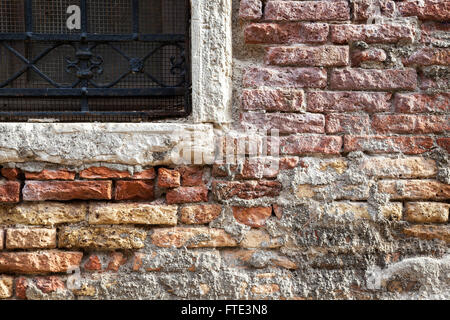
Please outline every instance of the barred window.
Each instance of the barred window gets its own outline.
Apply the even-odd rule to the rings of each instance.
[[[189,33],[190,17],[189,0],[0,0],[0,121],[26,121],[30,119],[48,118],[63,121],[147,121],[158,118],[187,116],[190,112],[190,37]]]

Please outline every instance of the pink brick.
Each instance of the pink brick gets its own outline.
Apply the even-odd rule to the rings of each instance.
[[[414,90],[417,86],[417,75],[415,69],[407,69],[401,70],[395,69],[379,70],[354,68],[352,69],[333,70],[330,77],[331,88],[338,90]]]
[[[326,130],[327,134],[347,133],[348,134],[360,134],[367,133],[370,128],[370,121],[368,115],[360,115],[338,114],[329,114],[326,118]]]
[[[350,10],[347,1],[271,1],[266,4],[265,13],[265,20],[282,21],[325,21],[329,20],[340,21],[350,19]]]
[[[304,93],[302,90],[290,89],[245,89],[242,93],[241,102],[243,110],[256,110],[279,111],[289,112],[296,111],[300,111],[304,110]]]
[[[402,93],[397,93],[394,100],[394,106],[395,112],[402,113],[421,113],[444,112],[450,112],[450,93],[446,93],[430,95],[417,93],[406,94]]]
[[[375,115],[373,118],[373,126],[376,131],[382,133],[390,132],[395,133],[413,134],[416,133],[444,133],[450,131],[450,120],[449,116],[421,115]]]
[[[408,1],[397,2],[397,8],[399,13],[404,16],[416,16],[423,20],[429,20],[446,21],[450,20],[450,1],[446,0],[408,0]]]
[[[331,46],[309,47],[303,46],[301,47],[271,47],[266,49],[266,62],[271,65],[286,66],[339,66],[345,66],[349,64],[349,48],[346,46]]]
[[[309,92],[307,98],[307,111],[312,112],[322,112],[326,113],[341,112],[351,112],[364,111],[369,113],[389,111],[390,105],[390,100],[393,94],[389,93],[367,92],[342,92],[320,91],[315,92]]]
[[[245,42],[249,44],[281,44],[304,43],[325,43],[327,40],[329,29],[328,24],[322,23],[289,23],[285,24],[267,23],[254,23],[245,27],[244,34]]]
[[[269,86],[273,86],[293,88],[324,88],[327,84],[327,74],[325,70],[317,68],[255,68],[257,67],[245,70],[243,78],[243,83],[245,87]]]
[[[419,136],[412,137],[404,136],[382,136],[379,135],[375,136],[344,136],[344,152],[359,151],[367,152],[376,154],[387,153],[421,154],[428,151],[433,147],[433,139],[429,137]]]
[[[239,15],[240,19],[245,20],[256,20],[261,18],[262,16],[262,1],[260,0],[241,0],[240,2]]]
[[[244,129],[251,130],[268,130],[277,129],[281,134],[290,133],[324,133],[325,119],[323,115],[319,114],[298,114],[276,113],[243,113],[241,116],[241,124]]]
[[[341,150],[342,144],[342,138],[337,136],[309,136],[291,135],[293,136],[281,137],[280,139],[281,153],[291,155],[318,154],[339,154]]]

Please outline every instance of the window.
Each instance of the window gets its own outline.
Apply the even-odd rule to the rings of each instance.
[[[0,0],[0,121],[25,121],[31,118],[56,118],[62,121],[144,121],[158,118],[187,116],[190,112],[190,13],[189,0]]]

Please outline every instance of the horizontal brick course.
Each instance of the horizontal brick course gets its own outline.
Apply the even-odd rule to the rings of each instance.
[[[61,201],[72,200],[107,200],[112,198],[112,181],[26,181],[23,190],[22,189],[24,201],[36,201],[57,200]]]
[[[148,233],[134,228],[124,227],[62,227],[58,233],[58,247],[67,249],[78,248],[104,250],[133,249],[139,249],[144,247],[144,241]]]
[[[266,4],[264,16],[265,20],[282,21],[325,21],[330,20],[341,21],[350,19],[350,10],[347,1],[271,1]]]
[[[332,89],[339,90],[413,90],[417,88],[417,72],[413,69],[409,69],[399,70],[395,69],[381,70],[370,70],[358,68],[354,69],[333,70],[330,76],[330,85]]]
[[[245,42],[249,44],[281,44],[304,43],[311,43],[318,44],[325,43],[327,40],[329,29],[328,24],[322,23],[289,23],[285,24],[267,23],[255,23],[247,26],[244,30],[244,34]]]
[[[97,203],[91,203],[89,206],[89,224],[101,224],[105,225],[110,224],[132,224],[155,225],[176,225],[177,221],[177,206],[157,205],[142,203],[116,203],[101,202]]]
[[[425,153],[433,148],[433,140],[431,137],[419,136],[410,137],[406,136],[384,136],[377,135],[373,136],[344,136],[344,152],[361,151],[377,154],[386,153],[402,153],[410,155]]]
[[[372,125],[375,130],[380,133],[387,133],[387,132],[408,134],[444,133],[450,131],[450,116],[420,115],[374,115]]]
[[[380,192],[388,194],[391,199],[398,200],[444,200],[450,198],[450,185],[445,184],[436,180],[383,180],[379,182],[378,187]]]
[[[303,90],[291,89],[245,89],[242,93],[241,102],[242,108],[245,110],[259,111],[258,110],[274,111],[293,112],[305,110],[304,99],[305,95]]]
[[[299,114],[277,113],[243,113],[241,116],[241,125],[244,129],[251,130],[270,130],[274,129],[279,130],[279,134],[300,133],[325,133],[325,116],[318,114]]]
[[[400,113],[423,113],[446,112],[450,112],[450,93],[445,93],[430,95],[418,93],[410,93],[406,94],[402,93],[396,93],[394,101],[394,108],[395,112]]]
[[[32,229],[23,228],[19,229],[6,229],[6,249],[51,249],[56,248],[56,229],[42,229],[44,228]]]
[[[245,70],[243,78],[243,83],[245,87],[269,86],[289,88],[324,88],[327,84],[327,75],[325,70],[318,68],[293,68],[262,67],[258,68],[250,68]]]
[[[192,203],[199,202],[204,202],[208,201],[208,190],[206,186],[199,186],[197,187],[179,187],[175,189],[168,190],[166,194],[166,200],[168,204]]]
[[[0,180],[0,202],[11,203],[19,202],[20,192],[20,183],[16,181],[4,181]]]
[[[332,67],[345,66],[349,64],[349,48],[346,46],[321,46],[319,47],[271,47],[266,49],[266,57],[265,59],[267,64],[281,66],[313,66]]]
[[[396,43],[400,42],[407,43],[413,43],[415,36],[415,32],[413,27],[403,25],[395,24],[360,25],[353,25],[348,24],[344,25],[332,25],[330,28],[331,39],[333,43],[342,44],[358,41],[363,41],[367,43]]]
[[[284,154],[293,155],[316,154],[338,154],[341,152],[342,142],[342,138],[337,136],[303,136],[291,135],[293,136],[283,137],[280,140],[281,153]]]
[[[422,20],[430,20],[445,21],[450,19],[450,5],[449,1],[445,0],[410,0],[397,3],[397,8],[400,14],[404,16],[416,16]]]
[[[40,172],[26,172],[25,175],[25,179],[30,180],[74,180],[75,178],[75,174],[76,173],[65,170],[44,170]]]

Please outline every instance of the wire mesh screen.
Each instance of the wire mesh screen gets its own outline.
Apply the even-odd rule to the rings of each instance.
[[[185,116],[190,113],[189,0],[15,0],[0,0],[0,121],[25,121],[38,118],[49,118],[64,121],[146,121],[151,119],[173,116]]]

